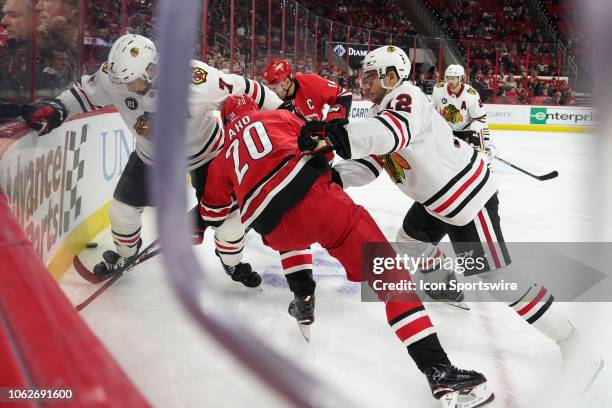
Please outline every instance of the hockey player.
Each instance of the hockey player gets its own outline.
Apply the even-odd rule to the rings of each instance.
[[[106,251],[103,255],[104,260],[94,267],[94,272],[100,274],[111,274],[137,254],[141,241],[141,214],[145,206],[152,205],[147,173],[153,162],[153,143],[151,139],[152,118],[155,113],[155,80],[157,72],[158,57],[155,45],[151,40],[139,35],[128,34],[121,37],[113,44],[106,61],[94,75],[85,75],[70,88],[52,100],[38,102],[25,108],[23,114],[26,121],[42,135],[61,125],[64,120],[78,113],[88,112],[107,105],[114,105],[136,139],[136,147],[129,159],[117,184],[109,210],[111,229],[116,251]],[[210,162],[220,150],[223,139],[222,128],[211,111],[219,109],[226,95],[245,93],[253,97],[260,106],[270,109],[278,107],[282,102],[275,94],[256,82],[236,75],[225,74],[199,61],[191,61],[192,71],[189,104],[190,116],[186,146],[188,171],[199,202]],[[251,287],[259,286],[262,278],[246,263],[241,262],[244,239],[244,230],[238,219],[232,219],[215,231],[216,250],[224,269],[233,279]],[[203,231],[201,227],[196,238],[201,242]]]
[[[265,83],[286,103],[291,103],[297,114],[309,119],[319,120],[324,118],[328,120],[348,117],[352,102],[352,94],[335,83],[315,74],[293,74],[291,66],[285,59],[273,59],[260,75]],[[316,284],[312,277],[313,259],[310,247],[280,253],[281,263],[290,289],[297,298],[305,298],[313,294]],[[302,322],[310,324],[314,321],[314,313],[307,318],[303,318]],[[334,155],[330,152],[326,156],[329,161],[333,160]],[[325,104],[329,107],[325,116],[324,114]]]
[[[368,212],[356,204],[331,178],[329,165],[322,155],[304,155],[298,150],[297,143],[304,122],[291,113],[283,110],[262,113],[248,96],[236,97],[230,96],[223,105],[222,114],[226,126],[224,149],[212,162],[200,208],[203,219],[210,225],[217,225],[230,215],[237,204],[244,227],[253,229],[262,235],[264,244],[276,250],[285,251],[307,247],[317,241],[344,266],[348,279],[354,281],[366,280],[361,271],[361,245],[366,242],[387,242],[384,236]],[[408,294],[393,296],[391,292],[379,294],[385,302],[388,320],[420,370],[427,376],[434,397],[442,400],[445,407],[455,407],[458,399],[465,403],[461,407],[474,407],[492,400],[494,395],[486,389],[486,378],[480,373],[458,369],[452,366],[440,344],[431,322],[422,304],[416,296]],[[314,294],[291,304],[290,312],[296,319],[311,312],[314,305]],[[385,249],[389,255],[394,253],[388,244]]]
[[[529,324],[560,345],[566,372],[579,373],[579,378],[574,383],[577,389],[589,384],[604,364],[601,358],[590,353],[548,289],[521,275],[510,267],[510,257],[503,238],[498,211],[497,187],[495,178],[481,157],[466,143],[453,137],[451,130],[420,89],[408,83],[411,64],[405,52],[395,46],[384,46],[369,52],[363,60],[362,88],[374,104],[368,119],[337,120],[326,123],[307,122],[307,126],[318,131],[324,129],[325,141],[303,134],[301,145],[312,151],[322,145],[330,145],[344,159],[362,158],[372,154],[378,155],[386,171],[400,190],[415,201],[406,215],[397,236],[408,256],[429,259],[442,258],[445,254],[436,246],[444,236],[448,235],[458,257],[474,259],[477,267],[465,275],[475,274],[485,282],[513,281],[520,289],[512,293],[512,300],[500,291],[490,293],[494,297],[504,302]],[[376,178],[381,168],[370,171],[347,160],[334,166],[339,172],[344,187],[364,185]],[[421,271],[434,282],[446,282],[454,278],[453,271],[447,270],[442,262],[433,262],[433,267],[423,266]],[[436,293],[441,300],[455,300],[458,293],[449,290]],[[380,163],[369,158],[373,167]],[[360,175],[355,169],[363,169]]]
[[[288,62],[282,59],[273,59],[261,74],[264,83],[268,85],[284,102],[292,102],[297,109],[305,118],[313,120],[323,120],[323,110],[325,105],[330,106],[325,120],[349,117],[352,100],[352,94],[335,83],[315,74],[293,74],[292,69]]]
[[[440,82],[435,85],[432,95],[432,103],[451,127],[454,135],[490,156],[494,154],[495,150],[490,140],[490,133],[486,121],[486,111],[483,106],[480,96],[476,90],[465,82],[465,72],[463,66],[456,64],[450,64],[445,71],[445,82]]]

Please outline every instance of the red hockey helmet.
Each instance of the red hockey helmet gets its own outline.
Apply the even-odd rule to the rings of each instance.
[[[267,84],[271,85],[275,85],[281,82],[286,78],[292,76],[292,69],[290,65],[286,60],[280,59],[273,59],[264,70],[260,75]]]
[[[224,125],[226,125],[237,118],[243,116],[248,113],[254,111],[259,110],[257,104],[247,95],[237,96],[229,95],[225,100],[222,107],[221,111],[221,115]]]

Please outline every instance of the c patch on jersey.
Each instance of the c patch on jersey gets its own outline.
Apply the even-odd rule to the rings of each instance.
[[[205,82],[206,82],[207,76],[207,72],[203,69],[198,67],[194,67],[192,73],[192,82],[197,85],[199,85]]]
[[[476,90],[472,88],[469,88],[465,91],[470,94],[475,95],[477,94],[477,91]]]
[[[136,99],[132,97],[129,97],[125,99],[125,103],[127,107],[131,110],[136,110],[138,107],[138,103]]]
[[[396,184],[402,183],[402,182],[405,177],[405,170],[410,170],[411,168],[407,161],[399,154],[394,152],[386,155],[380,156],[385,170],[388,174],[393,182]]]
[[[459,123],[463,121],[463,117],[461,113],[455,106],[451,104],[444,107],[442,111],[442,115],[446,121],[451,123],[454,124]]]

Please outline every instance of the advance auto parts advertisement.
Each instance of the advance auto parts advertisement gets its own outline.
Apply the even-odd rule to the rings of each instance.
[[[116,183],[134,145],[133,138],[117,112],[90,116],[67,122],[63,126],[44,136],[38,136],[36,132],[30,131],[17,140],[2,154],[0,164],[0,186],[7,197],[13,213],[41,259],[46,263],[69,233],[80,223],[110,200]]]

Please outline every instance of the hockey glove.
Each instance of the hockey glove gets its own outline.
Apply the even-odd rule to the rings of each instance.
[[[13,119],[18,117],[21,116],[21,112],[22,108],[20,105],[8,103],[0,103],[0,119]]]
[[[346,118],[346,108],[342,105],[336,104],[338,105],[334,105],[330,106],[326,116],[325,121],[329,122],[335,119],[341,119]]]
[[[310,154],[314,154],[319,152],[321,148],[329,147],[325,140],[325,122],[313,120],[314,121],[306,121],[300,130],[300,134],[298,137],[298,147],[300,151]]]
[[[145,138],[149,138],[152,133],[152,120],[153,114],[145,111],[143,114],[138,117],[136,122],[133,127],[137,134]]]
[[[188,219],[192,221],[193,225],[192,234],[192,245],[198,245],[202,244],[204,238],[204,234],[206,229],[206,226],[200,214],[199,209],[199,205],[195,205],[188,213]]]
[[[67,114],[67,110],[64,104],[58,99],[40,101],[29,105],[25,105],[22,110],[22,115],[27,124],[34,129],[38,131],[39,135],[44,135],[61,125],[66,118]]]
[[[453,135],[458,138],[466,142],[472,146],[477,149],[482,148],[480,134],[478,132],[471,130],[465,130],[463,131],[453,131]]]

